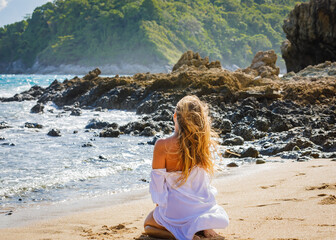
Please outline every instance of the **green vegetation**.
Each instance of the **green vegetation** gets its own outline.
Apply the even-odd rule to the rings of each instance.
[[[53,3],[49,2],[35,9],[32,15],[24,20],[0,28],[0,63],[7,63],[20,60],[28,67],[32,66],[37,58],[40,64],[51,65],[56,65],[64,63],[85,65],[113,64],[124,63],[148,65],[154,63],[163,65],[176,63],[182,53],[189,49],[199,52],[203,56],[209,56],[211,60],[220,60],[223,64],[234,64],[244,67],[249,65],[255,53],[260,50],[274,49],[279,54],[280,44],[285,37],[282,28],[283,21],[298,1],[290,0],[122,0],[55,0]]]

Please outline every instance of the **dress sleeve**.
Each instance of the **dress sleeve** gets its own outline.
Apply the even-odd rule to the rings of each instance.
[[[150,194],[151,192],[152,201],[160,206],[165,206],[167,202],[168,190],[165,177],[166,173],[166,169],[152,169],[151,174],[151,179],[149,188]]]

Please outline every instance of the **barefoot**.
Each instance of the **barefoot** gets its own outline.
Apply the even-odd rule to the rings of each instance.
[[[153,237],[163,239],[175,239],[174,235],[169,232],[169,231],[162,229],[160,229],[149,225],[145,227],[145,233],[150,236]]]
[[[201,240],[201,238],[199,236],[195,235],[194,236],[192,240]]]
[[[221,236],[217,234],[214,230],[210,229],[206,230],[204,230],[203,233],[206,238],[219,237]]]

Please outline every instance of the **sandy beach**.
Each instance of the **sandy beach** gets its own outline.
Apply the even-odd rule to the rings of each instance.
[[[227,212],[230,218],[230,224],[228,228],[223,230],[216,230],[226,239],[270,239],[274,240],[319,239],[336,239],[336,162],[329,159],[317,159],[307,162],[268,163],[254,166],[254,170],[243,174],[234,174],[214,180],[213,185],[218,189],[217,201]],[[66,216],[30,223],[26,226],[4,229],[0,229],[0,239],[7,240],[16,239],[61,239],[65,240],[84,239],[152,239],[143,234],[143,222],[148,212],[152,210],[154,206],[148,193],[144,197],[90,211],[86,211],[78,213],[70,213]]]

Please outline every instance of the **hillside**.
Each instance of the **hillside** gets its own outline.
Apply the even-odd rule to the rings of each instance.
[[[104,72],[125,73],[132,73],[139,69],[150,69],[154,71],[165,71],[167,67],[176,62],[183,52],[190,49],[199,52],[203,56],[209,56],[211,60],[220,60],[223,66],[237,65],[245,68],[251,61],[255,53],[260,50],[274,49],[280,58],[280,44],[285,39],[282,27],[283,21],[297,1],[291,0],[186,0],[127,0],[123,1],[111,0],[56,0],[37,7],[29,18],[0,28],[0,73],[10,72],[17,73],[27,71],[40,71],[49,66],[69,65],[86,67],[100,66]],[[104,69],[103,65],[109,65],[112,70]],[[284,68],[284,63],[280,61],[278,65]],[[54,72],[63,70],[55,67]]]

